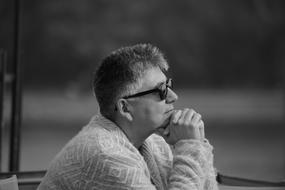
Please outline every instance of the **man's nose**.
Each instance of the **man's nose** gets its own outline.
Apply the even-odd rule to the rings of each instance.
[[[175,102],[178,98],[178,96],[173,90],[169,88],[168,91],[166,99],[166,103],[171,103]]]

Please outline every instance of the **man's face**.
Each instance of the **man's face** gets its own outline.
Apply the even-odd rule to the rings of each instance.
[[[133,126],[135,127],[138,133],[143,134],[147,136],[155,132],[158,128],[166,126],[169,122],[169,118],[174,108],[173,104],[178,98],[176,94],[170,89],[168,89],[168,93],[165,100],[161,100],[158,92],[156,92],[142,96],[134,98],[128,99],[132,105]],[[166,82],[167,79],[163,72],[158,68],[150,68],[146,73],[142,79],[142,87],[136,91],[141,92],[153,89],[157,87]]]

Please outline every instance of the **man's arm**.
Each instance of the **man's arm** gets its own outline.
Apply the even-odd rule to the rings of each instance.
[[[84,171],[79,189],[85,190],[98,189],[102,190],[117,189],[115,190],[124,189],[152,190],[156,190],[155,186],[151,183],[150,179],[150,175],[145,164],[142,157],[140,161],[134,154],[135,158],[130,155],[117,153],[111,154],[106,154],[102,153],[102,154],[96,156],[96,158],[89,160],[83,170]]]
[[[79,188],[84,190],[95,189],[129,189],[150,190],[163,189],[163,187],[156,187],[151,181],[149,170],[143,160],[135,159],[125,154],[102,154],[95,159],[90,159],[84,168]],[[204,188],[205,181],[207,177],[204,170],[206,165],[207,160],[204,156],[206,150],[203,146],[200,141],[194,140],[182,140],[175,144],[173,166],[169,174],[167,189],[172,190],[180,189],[199,190],[205,189]]]
[[[213,165],[209,163],[210,156],[211,151],[210,147],[206,148],[201,141],[197,140],[181,140],[176,143],[173,152],[174,156],[173,161],[173,166],[169,180],[169,185],[170,189],[189,189],[214,190],[218,189],[217,184],[213,170]]]
[[[171,173],[170,180],[170,184],[169,184],[171,188],[182,189],[181,186],[183,184],[191,189],[197,189],[214,190],[218,189],[215,173],[213,165],[213,160],[212,147],[209,143],[205,138],[204,123],[200,114],[195,112],[193,109],[187,109],[186,109],[173,112],[168,126],[165,130],[160,132],[167,143],[174,146],[173,153],[174,156],[173,161],[173,167]]]

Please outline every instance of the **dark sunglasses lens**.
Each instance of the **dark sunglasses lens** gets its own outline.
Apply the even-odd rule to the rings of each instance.
[[[173,88],[173,84],[172,79],[169,79],[167,82],[167,87],[171,88],[172,89]]]
[[[169,85],[163,84],[161,87],[159,92],[161,100],[165,100],[167,96],[168,90],[167,86]]]

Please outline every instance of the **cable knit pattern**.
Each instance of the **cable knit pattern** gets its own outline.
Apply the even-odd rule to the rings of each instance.
[[[169,189],[174,190],[187,190],[218,190],[213,165],[212,147],[207,141],[203,142],[192,140],[182,140],[177,143],[172,150],[162,137],[154,134],[149,137],[138,150],[131,143],[119,127],[109,120],[100,115],[94,117],[86,127],[85,127],[60,151],[52,162],[46,174],[37,190],[57,189],[84,190],[133,190],[165,190]]]

